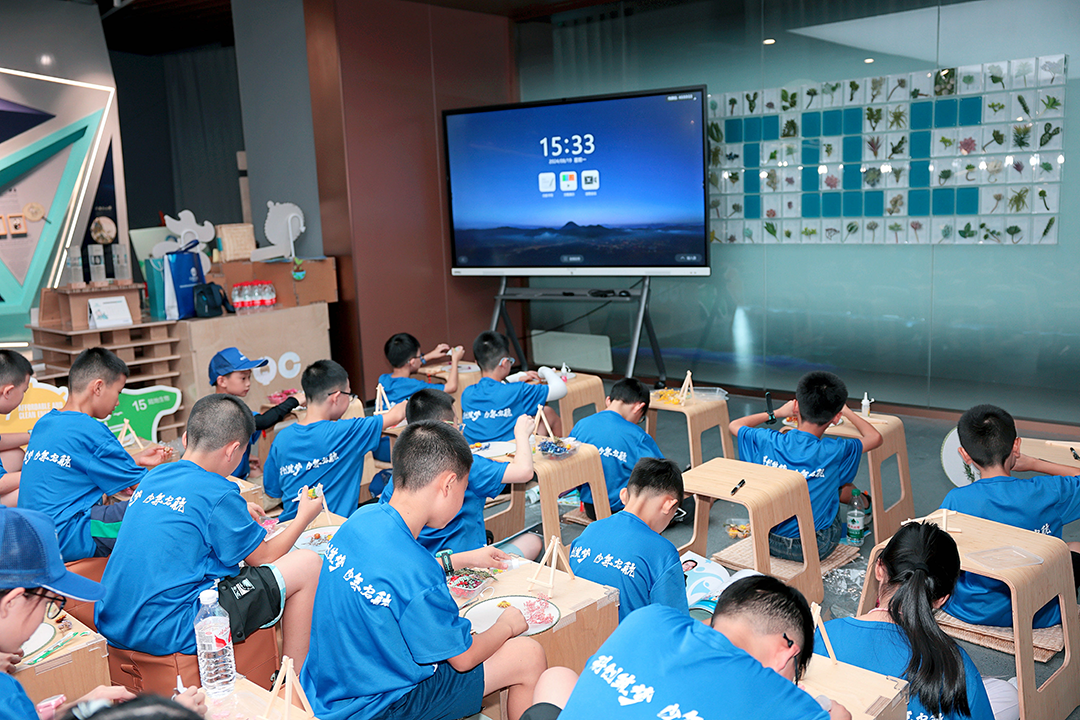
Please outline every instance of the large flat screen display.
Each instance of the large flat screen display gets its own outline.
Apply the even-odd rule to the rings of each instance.
[[[708,275],[705,105],[707,98],[705,86],[668,90],[443,112],[454,275]]]

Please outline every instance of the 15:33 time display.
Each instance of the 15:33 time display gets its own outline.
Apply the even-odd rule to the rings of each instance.
[[[557,157],[565,153],[573,155],[592,154],[595,150],[595,137],[591,134],[578,135],[576,134],[569,137],[552,136],[543,138],[539,141],[543,149],[544,156]]]

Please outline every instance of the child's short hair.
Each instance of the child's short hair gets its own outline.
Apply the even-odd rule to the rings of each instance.
[[[392,368],[399,368],[405,366],[411,359],[415,358],[420,350],[420,343],[415,337],[408,333],[397,333],[387,340],[384,349],[384,353]]]
[[[244,448],[256,430],[253,413],[239,398],[226,394],[212,394],[202,398],[195,403],[189,416],[186,429],[188,449],[214,451],[223,448],[233,442],[240,442]]]
[[[796,395],[801,419],[815,425],[823,425],[831,421],[843,408],[848,397],[846,385],[836,374],[823,371],[813,371],[804,375],[797,384]]]
[[[619,401],[631,405],[639,403],[644,403],[644,410],[648,411],[650,403],[650,391],[642,382],[634,378],[625,378],[616,382],[607,396],[613,401]]]
[[[813,618],[807,601],[800,591],[771,576],[757,575],[738,580],[726,588],[719,597],[712,618],[712,626],[719,619],[725,617],[738,617],[749,622],[757,633],[763,635],[785,634],[789,640],[799,644],[800,648],[796,666],[796,681],[801,677],[813,654],[814,636]]]
[[[459,478],[466,479],[474,459],[467,442],[461,432],[440,421],[427,420],[415,423],[409,423],[401,433],[392,450],[392,462],[394,469],[394,483],[396,488],[408,491],[416,491],[426,486],[442,473],[447,471],[455,473]]]
[[[455,419],[454,410],[454,398],[446,392],[433,388],[423,388],[412,395],[409,399],[406,406],[406,419],[408,423],[420,422],[429,420],[442,422]]]
[[[1012,451],[1017,435],[1014,419],[1006,410],[984,403],[971,408],[961,416],[957,427],[960,444],[975,464],[981,467],[991,467],[1004,463]]]
[[[69,374],[69,384],[71,392],[76,393],[83,391],[95,380],[102,379],[106,385],[111,385],[119,379],[128,377],[130,373],[126,363],[109,350],[102,347],[93,347],[85,350],[79,354],[73,362]]]
[[[0,387],[8,385],[20,385],[29,377],[33,375],[33,369],[31,363],[22,354],[10,349],[0,349]]]
[[[330,395],[338,391],[342,391],[349,386],[349,379],[348,374],[344,367],[330,359],[317,360],[307,367],[302,374],[301,385],[304,393],[308,401],[317,403],[323,401]]]
[[[509,352],[509,339],[504,335],[494,331],[486,331],[479,334],[473,344],[473,355],[478,365],[485,371],[493,370]]]
[[[650,492],[661,495],[672,495],[681,503],[684,496],[684,488],[682,474],[675,462],[667,459],[646,457],[638,460],[631,472],[627,486],[628,491],[632,494]]]

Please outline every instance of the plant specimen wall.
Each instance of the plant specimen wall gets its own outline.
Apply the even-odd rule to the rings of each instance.
[[[710,96],[708,136],[710,140],[709,183],[712,240],[726,243],[973,244],[1049,244],[1057,242],[1065,105],[1066,55],[1057,55],[911,73]]]

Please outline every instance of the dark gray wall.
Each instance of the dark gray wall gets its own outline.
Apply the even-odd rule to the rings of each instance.
[[[296,203],[304,212],[306,229],[297,242],[297,255],[308,257],[322,255],[322,239],[303,8],[303,0],[232,0],[232,8],[245,142],[247,154],[253,222],[260,246],[266,244],[263,228],[267,213],[267,201]]]

